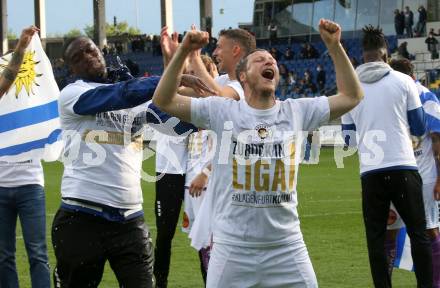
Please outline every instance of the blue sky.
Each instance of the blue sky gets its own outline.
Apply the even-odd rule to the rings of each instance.
[[[135,27],[137,21],[138,27],[143,33],[150,34],[160,34],[160,0],[106,0],[106,16],[107,22],[113,23],[113,17],[116,16],[118,21],[127,21],[130,25]],[[62,34],[74,28],[82,30],[86,25],[93,23],[93,11],[92,0],[46,0],[46,23],[48,35]],[[213,34],[216,35],[219,30],[232,26],[236,28],[239,22],[252,22],[253,0],[213,0]],[[8,18],[8,27],[18,36],[23,28],[34,23],[34,14],[33,12],[34,0],[7,0]],[[182,32],[187,29],[193,22],[199,27],[199,0],[173,0],[174,26],[175,30]],[[224,13],[220,14],[220,9],[224,9]]]

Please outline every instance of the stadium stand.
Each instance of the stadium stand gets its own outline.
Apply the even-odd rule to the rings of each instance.
[[[289,81],[285,81],[285,85],[280,85],[276,93],[277,97],[282,100],[289,98],[310,97],[321,95],[330,95],[335,93],[335,72],[330,58],[325,48],[324,44],[320,41],[310,43],[318,52],[319,57],[312,59],[301,59],[301,50],[304,43],[288,43],[291,41],[287,38],[285,39],[279,39],[274,45],[270,45],[268,41],[258,41],[259,48],[268,49],[275,48],[279,53],[278,64],[286,67],[287,73],[291,72],[295,79],[294,83],[289,83]],[[161,75],[163,71],[162,57],[150,51],[146,52],[130,52],[119,55],[125,64],[129,59],[138,65],[142,75],[146,76],[153,75]],[[425,69],[422,66],[420,79],[428,82],[427,86],[440,98],[440,63],[437,63],[436,67]],[[299,87],[306,84],[302,81],[305,72],[310,73],[310,77],[314,85],[317,85],[316,80],[317,72],[316,67],[320,63],[326,75],[326,82],[323,91],[319,91],[307,87]],[[362,63],[362,50],[358,38],[343,39],[343,44],[347,51],[350,58],[353,58],[360,63]],[[61,79],[59,84],[62,89],[66,84],[66,71],[58,67],[54,69],[56,77]],[[398,46],[398,37],[392,35],[387,37],[390,53],[395,52]],[[416,66],[423,61],[419,58],[426,58],[426,56],[418,53],[414,62]],[[293,55],[292,59],[285,59],[284,52],[289,47]],[[105,57],[108,63],[112,62],[116,55],[109,54]]]

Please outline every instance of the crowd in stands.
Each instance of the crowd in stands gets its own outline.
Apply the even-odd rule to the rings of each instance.
[[[316,48],[310,43],[305,43],[301,45],[301,49],[297,55],[294,54],[291,47],[287,46],[284,51],[284,53],[280,52],[276,47],[271,47],[269,51],[275,59],[279,62],[280,80],[279,89],[278,87],[277,95],[280,99],[291,98],[297,98],[303,95],[311,96],[323,94],[326,82],[326,73],[319,63],[316,67],[316,72],[312,73],[312,67],[305,69],[304,72],[299,75],[296,71],[290,70],[289,72],[288,64],[293,61],[310,60],[319,58],[320,56]]]
[[[420,5],[418,9],[418,20],[415,27],[413,29],[414,23],[414,13],[407,5],[404,10],[400,11],[399,9],[395,9],[394,14],[394,20],[396,35],[400,38],[404,37],[408,38],[417,37],[421,37],[425,36],[426,30],[427,12],[424,6]]]
[[[278,62],[280,71],[281,83],[276,94],[279,99],[306,97],[311,97],[328,94],[334,91],[335,82],[334,73],[329,56],[324,46],[321,42],[311,43],[294,43],[291,45],[284,41],[278,41],[272,46],[270,45],[272,41],[264,41],[259,44],[260,48],[264,48],[268,50]],[[122,63],[128,67],[132,75],[136,77],[154,75],[160,75],[163,71],[162,59],[159,38],[155,36],[149,37],[139,37],[134,38],[127,46],[127,51],[123,51],[122,45],[111,43],[103,48],[103,53],[105,57],[107,65],[110,69],[116,67],[120,64],[117,59],[119,58]],[[62,59],[57,59],[53,61],[54,72],[59,87],[62,88],[72,81]],[[357,39],[347,39],[342,44],[350,56],[350,60],[355,67],[359,64],[361,52],[360,45]],[[211,55],[215,48],[217,43],[217,39],[212,37],[209,43],[201,52]],[[395,37],[391,37],[391,46],[394,50],[396,41]]]

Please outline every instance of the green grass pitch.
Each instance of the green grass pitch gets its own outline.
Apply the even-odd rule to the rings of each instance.
[[[337,170],[333,156],[333,148],[323,148],[321,154],[319,165],[301,165],[298,180],[298,188],[299,212],[301,223],[301,227],[318,280],[319,287],[340,288],[360,288],[373,287],[370,274],[364,231],[361,214],[361,198],[357,156],[349,157],[344,159],[345,168]],[[173,243],[172,257],[169,281],[169,288],[180,287],[184,288],[203,287],[203,283],[199,269],[199,261],[196,251],[190,247],[186,234],[180,231],[178,226]],[[60,184],[62,172],[62,163],[45,163],[47,227],[48,242],[51,271],[55,262],[50,236],[50,229],[54,215],[60,203]],[[17,265],[21,287],[30,287],[29,275],[27,258],[20,229],[17,228]],[[154,213],[154,183],[142,182],[143,189],[145,217],[154,239],[156,233]],[[396,269],[393,274],[393,287],[416,287],[414,273]],[[100,287],[111,288],[118,287],[115,277],[107,265]],[[154,158],[144,161],[144,168],[150,175],[154,175]]]

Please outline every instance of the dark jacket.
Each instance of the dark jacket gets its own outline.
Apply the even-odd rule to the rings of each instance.
[[[418,21],[422,23],[425,23],[427,20],[427,13],[425,8],[423,7],[422,7],[418,9],[419,15],[419,19]]]
[[[428,37],[427,39],[426,37],[425,43],[426,43],[428,47],[428,51],[433,52],[431,51],[436,51],[437,49],[438,40],[434,37]]]
[[[414,16],[412,11],[410,10],[407,14],[405,11],[405,16],[404,21],[406,26],[413,26],[414,22]]]

